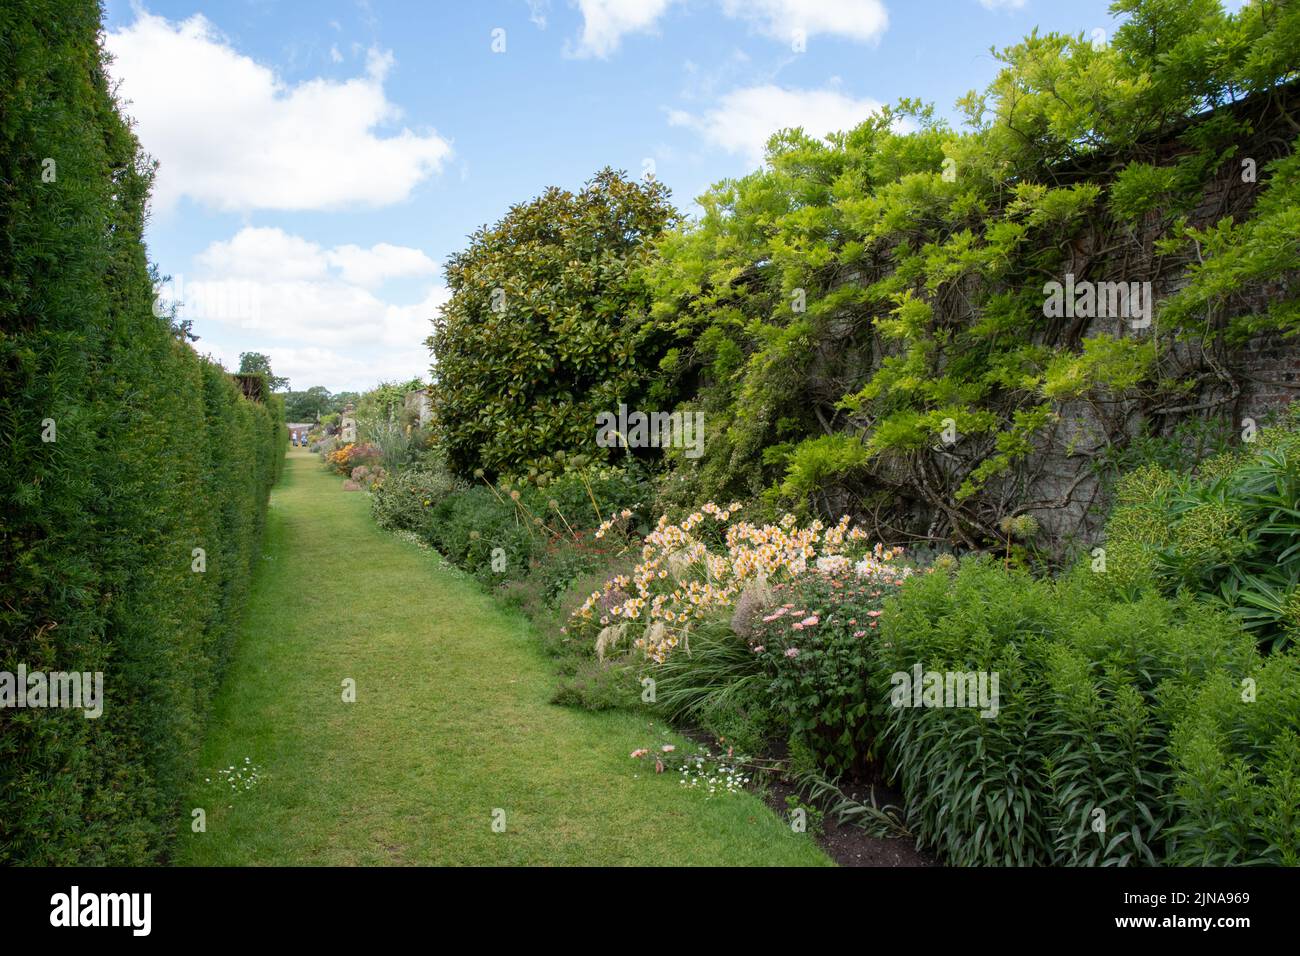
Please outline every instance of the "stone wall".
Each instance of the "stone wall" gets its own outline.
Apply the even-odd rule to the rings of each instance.
[[[1189,419],[1217,420],[1227,432],[1239,429],[1244,418],[1259,423],[1300,395],[1300,346],[1276,335],[1263,335],[1238,347],[1204,347],[1200,341],[1180,341],[1162,351],[1161,377],[1196,382],[1191,393],[1147,402],[1128,396],[1090,395],[1087,400],[1064,402],[1058,408],[1059,420],[1041,435],[1029,460],[1008,477],[988,484],[976,507],[982,528],[994,528],[1001,515],[1031,513],[1044,529],[1035,544],[1060,560],[1099,544],[1109,504],[1099,464],[1106,451],[1145,430],[1158,436],[1170,436]],[[1101,335],[1140,336],[1160,335],[1159,304],[1188,283],[1188,263],[1160,255],[1155,242],[1168,228],[1154,215],[1134,229],[1100,216],[1096,227],[1072,245],[1062,271],[1096,282],[1150,282],[1155,306],[1152,327],[1139,330],[1121,318],[1081,320],[1068,331],[1069,339],[1048,341],[1055,346]],[[1203,228],[1231,215],[1238,221],[1248,217],[1263,183],[1243,179],[1241,159],[1253,158],[1260,181],[1268,161],[1289,153],[1295,130],[1262,126],[1225,161],[1187,221]],[[951,517],[916,490],[916,462],[878,461],[872,465],[872,481],[895,495],[892,520],[900,538],[938,538],[951,530]],[[863,349],[860,325],[850,322],[831,328],[814,363],[813,375],[826,382],[825,407],[833,409],[838,396],[863,381],[884,357],[877,342]],[[936,482],[955,487],[972,462],[989,453],[989,439],[961,439],[949,448],[936,448],[927,460]],[[1272,297],[1295,294],[1294,279],[1234,304],[1237,316],[1261,310]],[[1141,157],[1160,166],[1174,162],[1186,147],[1173,138]],[[869,282],[874,276],[844,275],[838,284]],[[1063,171],[1063,179],[1087,177],[1096,180],[1096,172]],[[1123,168],[1123,157],[1108,157],[1108,169]],[[1300,97],[1294,89],[1286,96],[1293,106],[1300,106]],[[847,425],[871,433],[869,421]]]
[[[406,393],[404,400],[404,408],[407,413],[406,417],[411,420],[417,421],[420,427],[426,426],[432,419],[432,407],[430,397],[426,389],[417,389]]]

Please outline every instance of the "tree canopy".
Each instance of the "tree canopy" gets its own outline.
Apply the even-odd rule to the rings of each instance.
[[[596,414],[642,395],[663,343],[645,321],[649,299],[639,270],[652,256],[652,242],[678,218],[661,183],[631,180],[624,174],[605,168],[576,193],[554,187],[532,201],[514,206],[499,223],[474,232],[467,249],[450,257],[445,270],[452,296],[438,317],[429,343],[435,356],[435,383],[431,390],[437,427],[452,467],[464,473],[480,467],[492,475],[518,471],[558,452],[593,452]]]
[[[266,378],[268,385],[272,391],[282,391],[288,388],[289,382],[288,378],[276,376],[272,371],[269,356],[259,352],[241,352],[239,372],[243,374],[261,374]]]

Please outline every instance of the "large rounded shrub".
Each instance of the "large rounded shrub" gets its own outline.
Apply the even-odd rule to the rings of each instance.
[[[453,470],[464,477],[480,466],[491,477],[525,472],[529,464],[560,451],[596,456],[604,453],[595,443],[597,413],[637,400],[649,372],[656,367],[661,347],[653,327],[644,321],[649,299],[638,271],[651,255],[650,243],[678,218],[661,184],[633,180],[606,168],[576,193],[553,187],[532,202],[515,206],[497,225],[476,231],[467,249],[449,258],[446,281],[452,292],[428,341],[437,358],[432,398],[439,435]]]

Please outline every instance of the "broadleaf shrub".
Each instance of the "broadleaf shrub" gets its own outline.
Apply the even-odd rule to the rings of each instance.
[[[595,446],[596,416],[643,395],[659,338],[643,318],[649,302],[639,271],[652,254],[651,242],[678,218],[664,187],[604,169],[576,193],[554,187],[531,202],[518,204],[497,224],[476,231],[467,249],[450,257],[446,270],[451,299],[442,309],[429,342],[437,360],[437,380],[430,390],[438,436],[453,471],[462,478],[481,467],[491,478],[524,473],[531,464],[560,451],[607,455]]]

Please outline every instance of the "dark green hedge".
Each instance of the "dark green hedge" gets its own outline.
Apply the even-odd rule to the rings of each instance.
[[[86,719],[79,710],[0,708],[0,864],[137,864],[164,858],[172,835],[189,819],[180,797],[190,780],[208,702],[233,638],[259,544],[269,488],[278,476],[286,440],[281,406],[249,402],[225,371],[198,356],[152,308],[153,290],[142,234],[152,170],[108,91],[98,35],[101,11],[95,2],[6,0],[0,18],[0,350],[0,670],[104,671],[105,705],[100,719]],[[194,548],[206,551],[206,572],[191,571]],[[53,181],[42,181],[47,157],[55,162]],[[47,419],[54,421],[55,441],[43,441]]]

